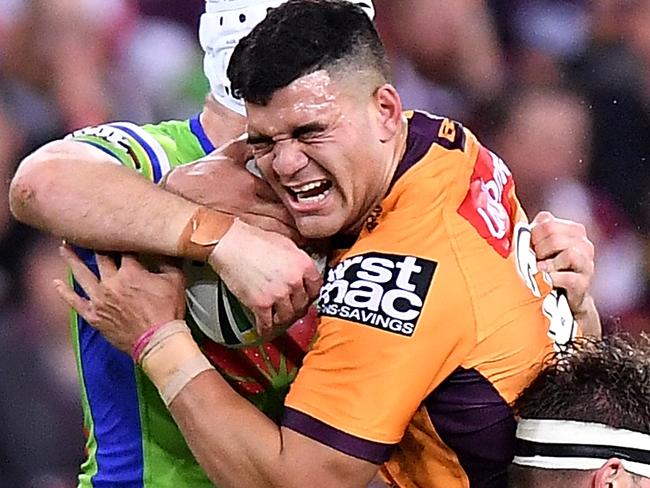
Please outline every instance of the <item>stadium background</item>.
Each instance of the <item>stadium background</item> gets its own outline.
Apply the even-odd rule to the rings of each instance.
[[[510,164],[523,204],[531,215],[543,208],[584,223],[596,247],[595,298],[608,330],[650,331],[649,293],[650,259],[650,21],[649,0],[376,0],[379,27],[393,58],[396,82],[406,105],[459,119]],[[73,488],[83,443],[76,377],[67,334],[67,312],[55,296],[50,280],[64,273],[56,250],[57,242],[15,223],[8,214],[7,185],[20,159],[41,144],[81,127],[118,119],[140,123],[186,117],[199,111],[208,86],[202,75],[196,25],[203,6],[202,0],[0,0],[0,227],[0,488]]]

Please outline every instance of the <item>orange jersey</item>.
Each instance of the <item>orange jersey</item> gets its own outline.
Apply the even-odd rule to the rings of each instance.
[[[398,487],[469,487],[506,486],[506,470],[513,456],[515,421],[509,404],[534,375],[556,339],[558,343],[569,341],[576,327],[564,300],[559,300],[562,317],[558,318],[558,297],[536,269],[524,213],[515,196],[511,172],[498,157],[480,145],[474,136],[458,123],[419,112],[408,113],[409,129],[406,152],[399,166],[390,191],[353,245],[339,256],[327,272],[319,301],[320,319],[317,338],[288,394],[283,425],[347,454],[381,465],[386,480]]]

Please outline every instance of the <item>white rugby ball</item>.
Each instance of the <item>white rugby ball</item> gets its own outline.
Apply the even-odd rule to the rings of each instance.
[[[210,339],[219,344],[232,348],[236,348],[257,345],[264,341],[256,332],[254,315],[247,308],[243,306],[209,265],[193,261],[184,261],[184,271],[187,279],[186,294],[187,313],[199,329]]]
[[[232,294],[225,284],[207,263],[185,260],[183,267],[187,282],[185,292],[188,318],[195,323],[201,332],[214,342],[232,348],[237,348],[258,345],[282,334],[289,326],[284,328],[274,327],[274,335],[269,338],[262,338],[257,334],[254,314],[240,303],[238,299]],[[322,274],[325,267],[325,256],[311,255],[317,267]]]

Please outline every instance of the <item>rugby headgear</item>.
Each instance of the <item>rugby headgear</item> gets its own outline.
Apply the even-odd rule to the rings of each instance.
[[[199,40],[204,53],[204,72],[209,81],[212,94],[218,102],[241,115],[245,115],[245,106],[243,100],[236,98],[233,94],[226,73],[233,51],[240,39],[248,35],[255,26],[264,19],[269,9],[280,5],[287,0],[207,0],[205,13],[201,16],[199,30]],[[375,11],[372,0],[349,0],[358,5],[369,15],[370,19],[374,19]]]
[[[520,419],[516,433],[517,442],[513,464],[522,466],[552,470],[596,470],[603,466],[609,458],[619,458],[627,471],[640,476],[650,478],[650,435],[639,432],[616,428],[598,423],[545,419]]]

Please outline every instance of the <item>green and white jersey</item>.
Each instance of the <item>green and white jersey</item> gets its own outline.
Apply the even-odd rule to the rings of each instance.
[[[80,378],[84,416],[84,425],[87,430],[87,459],[82,465],[78,483],[81,488],[173,488],[188,487],[197,488],[213,486],[193,458],[184,440],[153,385],[130,357],[114,348],[82,318],[72,313],[72,329]],[[196,334],[204,353],[235,388],[276,421],[281,417],[284,397],[315,334],[316,317],[310,317],[293,326],[288,333],[263,346],[235,350],[227,349]],[[164,122],[157,125],[138,126],[131,123],[121,122],[83,129],[72,134],[69,138],[90,144],[109,154],[121,164],[137,171],[156,183],[174,167],[195,161],[214,150],[197,116],[189,120]],[[94,252],[78,248],[78,254],[97,273]]]

